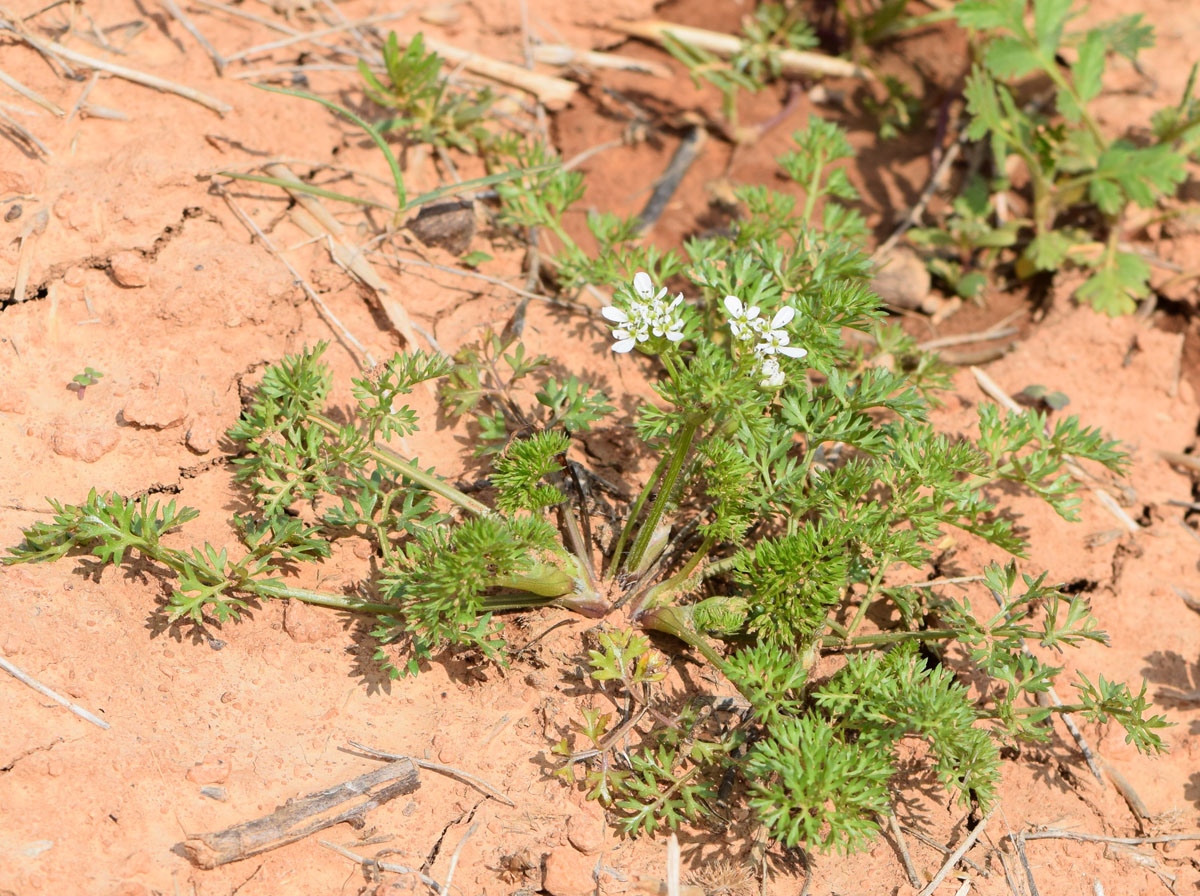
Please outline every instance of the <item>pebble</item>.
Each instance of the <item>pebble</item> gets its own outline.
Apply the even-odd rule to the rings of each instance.
[[[188,770],[186,777],[191,782],[204,785],[216,785],[223,784],[228,778],[232,770],[231,761],[212,755],[207,755],[202,762],[198,763]]]
[[[555,849],[546,856],[543,890],[553,896],[593,896],[597,890],[592,871],[594,861],[581,855],[571,848],[560,847]]]
[[[596,817],[585,814],[576,814],[567,819],[566,832],[569,843],[577,850],[585,855],[596,855],[602,851],[604,844],[604,825],[602,820]]]
[[[67,424],[62,424],[52,432],[49,439],[52,450],[58,455],[88,463],[93,463],[116,447],[120,439],[120,431],[107,427],[74,426]]]
[[[85,272],[83,268],[77,265],[72,265],[64,272],[63,279],[64,284],[73,288],[77,288],[83,286],[85,282]]]
[[[931,277],[923,261],[915,252],[903,247],[899,247],[890,251],[887,255],[880,259],[878,269],[871,283],[871,288],[884,303],[896,307],[921,310],[931,312],[937,308],[936,297],[930,297]]]
[[[133,390],[122,411],[122,419],[128,424],[160,430],[172,428],[182,423],[186,415],[187,396],[183,389],[174,385],[163,385],[158,387],[137,389]]]
[[[149,283],[150,263],[141,253],[130,250],[126,250],[113,255],[110,260],[110,265],[114,279],[119,285],[130,288],[143,287]]]
[[[186,435],[186,443],[188,448],[194,452],[201,455],[209,453],[218,447],[222,431],[221,427],[211,417],[197,417],[190,422]]]
[[[214,786],[203,786],[200,791],[201,795],[219,802],[224,802],[228,800],[228,792],[224,787]]]

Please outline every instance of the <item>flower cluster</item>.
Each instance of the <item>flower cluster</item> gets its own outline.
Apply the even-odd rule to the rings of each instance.
[[[727,295],[724,300],[731,333],[741,342],[756,342],[753,349],[758,361],[758,374],[762,377],[760,384],[766,388],[777,388],[784,383],[784,375],[777,354],[798,359],[807,356],[807,350],[789,345],[790,337],[785,327],[794,319],[795,308],[788,306],[781,307],[769,321],[760,316],[762,310],[756,305],[746,306],[737,296]]]
[[[653,338],[657,340],[664,338],[670,342],[677,343],[683,339],[683,319],[679,312],[683,297],[681,293],[668,303],[664,298],[667,292],[666,287],[661,288],[656,295],[650,276],[644,272],[637,272],[633,282],[634,297],[630,299],[628,311],[613,305],[601,308],[601,315],[614,324],[613,335],[616,341],[612,347],[614,352],[625,353]]]
[[[680,310],[684,297],[678,293],[671,302],[666,300],[667,288],[663,287],[655,293],[653,282],[646,272],[638,272],[633,279],[633,291],[627,309],[612,305],[603,307],[600,312],[613,326],[613,352],[626,353],[637,347],[643,351],[652,352],[665,348],[667,343],[679,343],[683,338],[684,321]],[[781,307],[769,320],[761,316],[761,309],[756,305],[747,305],[736,296],[727,295],[724,300],[730,331],[740,343],[753,343],[752,350],[755,361],[755,371],[762,387],[774,389],[783,385],[784,375],[779,356],[799,359],[808,355],[805,349],[791,345],[787,327],[795,317],[795,309],[789,306]]]

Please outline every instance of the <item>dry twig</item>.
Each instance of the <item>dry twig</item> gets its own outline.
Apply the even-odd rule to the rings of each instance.
[[[368,812],[394,797],[411,792],[419,786],[419,776],[414,764],[406,760],[398,760],[348,781],[289,801],[269,815],[233,826],[222,831],[191,836],[181,846],[197,867],[209,869],[240,860],[295,842],[313,833],[338,823],[356,821]]]
[[[977,824],[948,858],[943,866],[930,882],[920,892],[917,896],[931,896],[945,878],[982,833],[995,810],[995,805]]]
[[[110,728],[109,724],[41,683],[0,655],[0,668],[39,693],[59,703],[78,716],[106,730]]]
[[[509,806],[516,806],[512,800],[492,785],[473,775],[453,767],[405,755],[388,753],[351,741],[348,745],[353,748],[376,758],[385,759],[393,761],[408,761],[422,768],[448,775],[471,785]]]

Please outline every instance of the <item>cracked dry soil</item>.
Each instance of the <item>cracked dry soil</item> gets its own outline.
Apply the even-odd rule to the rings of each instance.
[[[391,684],[374,667],[364,619],[301,606],[257,605],[240,623],[201,629],[163,625],[156,611],[170,589],[151,567],[115,570],[69,560],[52,566],[0,568],[0,655],[111,723],[105,732],[0,675],[0,894],[296,894],[425,892],[417,877],[365,868],[320,845],[319,840],[444,880],[456,855],[455,888],[467,894],[656,892],[665,857],[662,841],[619,839],[595,805],[549,776],[547,752],[584,705],[607,706],[561,673],[583,664],[582,619],[554,629],[503,672],[452,656],[415,679]],[[23,118],[54,154],[40,160],[0,141],[0,284],[12,284],[27,253],[24,296],[0,288],[0,543],[45,513],[44,496],[77,502],[92,486],[130,494],[161,493],[202,511],[175,541],[232,543],[228,517],[246,507],[225,463],[233,447],[223,438],[262,366],[304,345],[328,339],[340,403],[356,363],[277,256],[254,239],[215,187],[214,172],[286,156],[305,175],[325,159],[387,177],[366,141],[321,110],[222,78],[177,21],[134,0],[108,0],[85,8],[100,29],[122,26],[126,64],[202,89],[234,107],[227,116],[119,79],[100,78],[89,98],[128,117]],[[1184,697],[1200,689],[1200,619],[1175,589],[1200,594],[1195,512],[1169,502],[1197,500],[1196,480],[1157,455],[1196,450],[1200,359],[1195,292],[1176,292],[1150,317],[1111,321],[1070,305],[1064,279],[1046,316],[1034,323],[1023,297],[996,296],[989,308],[964,310],[934,334],[984,329],[1017,307],[1022,338],[988,373],[1011,393],[1036,382],[1070,395],[1070,411],[1127,443],[1134,460],[1124,503],[1143,529],[1131,537],[1089,496],[1075,526],[1023,497],[1012,504],[1033,540],[1026,568],[1081,585],[1113,642],[1066,655],[1068,667],[1123,680],[1149,679],[1149,692],[1177,725],[1165,734],[1172,753],[1154,761],[1137,756],[1110,727],[1084,726],[1096,751],[1138,791],[1149,817],[1140,818],[1108,781],[1098,783],[1061,727],[1048,744],[1015,750],[1000,789],[1001,809],[974,850],[973,893],[1011,893],[996,848],[1005,834],[1042,824],[1122,837],[1196,829],[1200,806],[1200,708]],[[372,763],[342,749],[351,740],[460,767],[500,787],[516,804],[510,808],[451,778],[423,772],[419,789],[372,812],[361,831],[344,825],[241,863],[201,872],[174,850],[180,840],[265,814],[288,799],[361,775]],[[1026,847],[1040,892],[1129,894],[1196,893],[1200,873],[1196,844],[1130,849],[1047,839]],[[291,220],[288,202],[275,189],[243,184],[225,187],[373,357],[385,358],[403,344],[369,290],[353,281]],[[510,320],[520,298],[493,284],[389,262],[386,248],[375,267],[418,327],[449,352]],[[601,75],[552,121],[552,136],[565,157],[621,136],[628,109],[598,86],[636,94],[662,112],[716,108],[717,98],[679,78],[668,87],[630,75]],[[698,228],[715,181],[768,182],[789,134],[817,109],[806,96],[761,143],[735,153],[712,139],[652,235],[663,246]],[[878,234],[905,211],[928,176],[928,134],[882,150],[867,122],[850,119],[851,138],[865,154],[851,170]],[[607,357],[601,328],[532,302],[526,312],[525,341],[617,395],[645,393],[641,375]],[[588,206],[628,213],[639,208],[682,135],[665,126],[648,142],[614,148],[588,161]],[[1104,108],[1107,127],[1178,95],[1200,27],[1200,12],[1165,0],[1141,5],[1159,30],[1153,97],[1122,91]],[[480,0],[454,6],[441,22],[412,14],[388,24],[519,62],[520,4]],[[651,15],[650,0],[561,5],[529,0],[533,26],[566,42],[666,60],[604,27],[614,18]],[[883,837],[868,854],[815,859],[810,893],[912,893],[892,841]],[[900,783],[900,818],[939,845],[960,842],[968,820],[916,774]],[[723,831],[681,831],[685,870],[746,865],[754,832],[738,817]],[[32,50],[5,37],[4,71],[68,109],[87,83],[60,79]],[[198,4],[186,6],[210,41],[227,53],[277,38],[278,30]],[[646,469],[614,428],[585,436],[580,454],[603,477],[628,484]],[[433,425],[410,440],[412,452],[450,475],[474,476],[466,434]],[[944,88],[955,71],[936,32],[888,50],[884,69],[912,73],[912,59],[928,59]],[[484,223],[469,244],[494,256],[484,273],[521,284],[523,249]],[[739,4],[691,2],[660,8],[659,15],[728,31],[736,27]],[[309,585],[346,589],[367,572],[367,558],[340,545]],[[965,370],[942,417],[949,431],[968,431],[981,395]],[[943,544],[941,573],[972,572],[993,556],[962,536]],[[805,869],[772,849],[768,893],[799,894]],[[527,644],[566,615],[549,610],[510,619],[511,641]],[[261,13],[300,30],[319,27],[315,4],[278,5]],[[1156,237],[1155,250],[1164,259],[1194,259],[1198,237],[1182,232]],[[910,836],[912,859],[927,880],[942,864],[943,853]],[[748,116],[768,117],[787,105],[782,90],[749,100]],[[360,243],[376,233],[370,216],[335,209]],[[429,161],[411,166],[411,193],[438,183]],[[337,6],[352,20],[381,12],[381,5],[355,0]],[[81,394],[66,387],[86,365],[105,375]],[[417,409],[434,420],[433,398],[417,392]],[[451,254],[430,248],[424,260],[453,266]],[[302,53],[293,46],[273,62],[293,65]],[[1119,5],[1102,1],[1089,14],[1103,19]],[[336,72],[319,89],[350,88]]]

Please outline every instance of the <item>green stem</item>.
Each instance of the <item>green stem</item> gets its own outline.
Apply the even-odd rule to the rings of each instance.
[[[893,561],[889,554],[883,556],[876,574],[872,580],[852,620],[846,629],[847,636],[853,635],[863,620],[881,584],[884,575]]]
[[[1051,712],[1063,714],[1079,712],[1095,708],[1086,704],[1078,703],[1076,704],[1061,704],[1045,706],[1040,705],[1036,706],[1013,708],[1013,714],[1017,716],[1033,715],[1038,713]]]
[[[662,599],[669,596],[688,581],[703,558],[716,543],[716,536],[708,535],[697,551],[679,571],[650,590],[637,600],[630,612],[636,616],[642,609],[652,608],[661,603],[667,602]]]
[[[635,621],[643,628],[672,635],[700,652],[712,665],[723,673],[727,673],[727,664],[725,660],[705,637],[693,629],[690,614],[685,609],[672,606],[662,606],[650,609],[635,617]]]
[[[820,184],[820,176],[825,163],[825,152],[820,152],[817,159],[812,177],[805,188],[806,192],[805,205],[803,215],[804,228],[810,231],[812,217],[818,197],[821,195]]]
[[[348,611],[375,614],[388,614],[397,612],[397,607],[386,604],[366,602],[354,597],[321,592],[275,583],[253,581],[244,586],[245,590],[272,598],[287,598],[318,606]]]
[[[669,465],[664,474],[658,493],[631,549],[623,568],[627,570],[637,569],[642,560],[653,535],[669,503],[677,481],[682,471],[701,423],[700,419],[691,418],[686,421],[683,427],[673,437]]]
[[[908,641],[930,641],[945,640],[957,637],[960,633],[955,630],[943,629],[934,630],[891,632],[860,636],[846,640],[836,636],[826,636],[822,641],[822,646],[849,649],[875,647]]]
[[[707,579],[726,572],[735,567],[738,554],[716,560],[708,564],[700,573],[702,579]]]
[[[455,488],[438,476],[423,471],[413,462],[405,460],[392,452],[378,447],[365,448],[365,453],[374,460],[418,484],[429,491],[443,497],[462,508],[479,516],[490,516],[494,514],[493,510],[474,498]],[[338,435],[341,429],[337,424],[321,415],[310,413],[307,419],[333,435]]]
[[[667,468],[668,462],[668,456],[664,456],[660,460],[636,499],[618,539],[612,555],[612,563],[615,568],[619,564],[624,547],[635,526],[643,508],[655,486]]]

